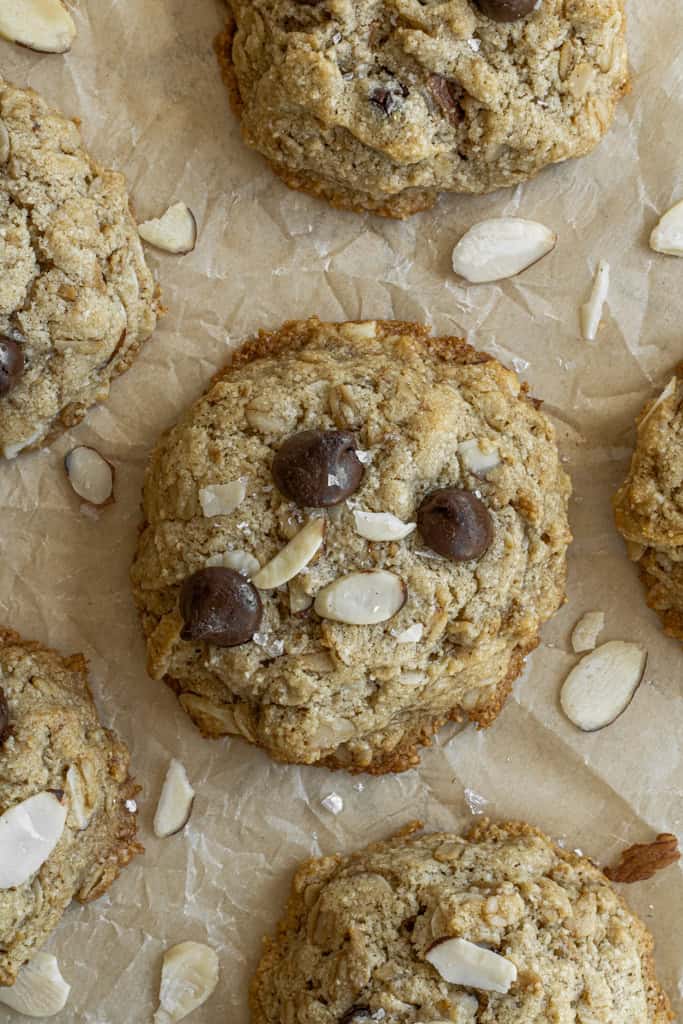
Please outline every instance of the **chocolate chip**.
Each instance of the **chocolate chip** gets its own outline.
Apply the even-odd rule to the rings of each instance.
[[[355,450],[356,444],[353,434],[345,431],[308,430],[296,434],[287,439],[276,454],[272,467],[274,481],[281,493],[301,507],[313,507],[322,508],[337,505],[356,491],[360,485],[364,470]]]
[[[459,100],[463,94],[462,88],[455,82],[437,74],[431,74],[428,83],[432,95],[440,108],[454,126],[458,126],[464,118],[464,112]]]
[[[9,393],[19,380],[24,370],[24,358],[22,348],[14,340],[4,337],[0,337],[0,396],[4,396]]]
[[[480,558],[489,547],[493,539],[493,524],[488,510],[479,498],[471,492],[457,488],[446,488],[429,493],[420,505],[417,516],[418,528],[423,539],[428,547],[447,558],[457,562],[463,562]]]
[[[2,687],[0,687],[0,747],[3,744],[9,735],[10,731],[9,722],[9,709],[6,697]]]
[[[537,0],[474,0],[477,5],[486,16],[498,22],[510,22],[518,20],[526,16],[536,7]]]
[[[184,623],[180,638],[187,641],[205,641],[221,647],[239,646],[251,640],[260,626],[263,612],[261,600],[257,590],[243,575],[231,569],[220,567],[209,567],[198,571],[184,581],[180,592],[179,607]]]
[[[382,109],[386,115],[390,115],[401,107],[403,99],[408,96],[409,90],[401,83],[397,81],[393,81],[385,86],[378,86],[370,93],[369,98],[370,102]]]

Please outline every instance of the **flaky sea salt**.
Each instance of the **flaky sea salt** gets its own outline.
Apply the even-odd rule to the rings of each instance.
[[[341,796],[335,792],[332,792],[321,800],[321,805],[332,814],[337,815],[343,810],[344,806],[343,800]]]

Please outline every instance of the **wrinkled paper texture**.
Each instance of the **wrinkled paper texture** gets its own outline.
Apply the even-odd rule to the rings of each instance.
[[[135,774],[142,785],[140,824],[147,855],[136,859],[104,899],[87,907],[73,906],[46,948],[55,953],[73,992],[57,1022],[140,1024],[150,1021],[157,999],[163,948],[188,938],[210,943],[221,957],[218,991],[191,1021],[247,1024],[247,985],[258,958],[261,938],[277,921],[295,865],[309,856],[360,847],[419,817],[431,828],[467,828],[476,814],[526,819],[605,865],[626,846],[664,831],[683,833],[683,650],[661,632],[613,525],[610,500],[629,463],[635,415],[683,356],[682,302],[683,262],[651,253],[646,242],[657,217],[683,196],[683,11],[679,0],[629,4],[633,86],[607,139],[591,157],[547,171],[525,187],[480,198],[444,197],[433,211],[400,223],[340,212],[285,188],[256,155],[243,148],[211,47],[224,17],[220,0],[82,0],[74,7],[79,34],[71,54],[45,57],[0,41],[0,69],[17,84],[34,86],[62,111],[82,119],[85,139],[98,160],[126,171],[139,219],[157,216],[173,201],[187,201],[199,221],[199,246],[184,258],[148,251],[169,312],[131,371],[114,384],[110,400],[51,448],[1,467],[0,619],[30,638],[89,657],[97,706],[131,747]],[[143,469],[156,438],[202,390],[236,344],[259,328],[315,313],[326,319],[397,318],[429,322],[437,332],[458,334],[516,367],[557,423],[563,455],[574,482],[569,601],[550,624],[499,720],[486,732],[443,733],[416,771],[375,779],[276,765],[241,740],[203,741],[168,689],[146,678],[144,647],[128,585],[128,570],[136,540]],[[583,735],[563,717],[557,700],[561,682],[576,660],[568,640],[574,623],[591,608],[607,613],[603,639],[634,639],[650,651],[645,681],[625,715],[601,733]],[[500,213],[541,220],[560,234],[556,251],[521,276],[498,285],[463,287],[450,270],[451,248],[470,223]],[[628,889],[627,898],[655,933],[659,974],[679,1014],[683,1006],[683,885],[680,865]],[[76,443],[93,444],[116,465],[116,502],[93,519],[84,515],[62,469],[63,455]],[[177,837],[159,840],[150,832],[156,801],[170,756],[181,758],[198,793],[190,825]],[[612,282],[603,325],[594,345],[580,338],[579,317],[600,258],[611,262]],[[336,817],[320,804],[331,791],[341,795],[345,809]],[[18,1018],[0,1009],[1,1024]]]

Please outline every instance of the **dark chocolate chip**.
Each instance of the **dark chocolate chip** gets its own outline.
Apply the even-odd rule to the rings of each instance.
[[[440,108],[454,126],[458,126],[464,118],[464,111],[459,101],[463,94],[462,88],[456,82],[437,74],[431,74],[428,82],[431,93]]]
[[[23,373],[24,367],[24,356],[21,346],[12,339],[0,336],[0,397],[8,394],[18,382]]]
[[[261,600],[257,590],[243,575],[231,569],[220,567],[209,567],[198,571],[184,581],[180,591],[179,606],[184,625],[180,635],[184,641],[205,641],[220,647],[238,646],[250,641],[260,626],[263,612]]]
[[[3,689],[0,686],[0,747],[4,743],[10,733],[9,718],[9,709],[7,700]]]
[[[363,466],[356,453],[356,442],[352,433],[344,431],[307,430],[293,435],[284,442],[275,456],[272,467],[273,479],[280,492],[301,507],[315,507],[322,508],[336,505],[345,500],[359,488],[364,472]]]
[[[537,0],[474,0],[477,5],[486,16],[498,22],[510,22],[518,20],[526,16],[536,7]]]
[[[469,491],[456,488],[446,488],[429,493],[420,505],[417,516],[418,528],[423,539],[428,547],[452,561],[463,562],[481,558],[493,540],[493,526],[490,514],[482,501]]]
[[[380,108],[386,115],[390,115],[402,106],[403,99],[408,96],[409,90],[401,83],[397,81],[393,81],[389,85],[375,87],[369,96],[370,102]]]

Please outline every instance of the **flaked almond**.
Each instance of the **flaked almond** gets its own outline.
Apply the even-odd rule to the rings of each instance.
[[[675,205],[662,217],[650,235],[650,247],[656,252],[679,257],[683,255],[683,200]]]
[[[391,619],[403,606],[407,598],[406,588],[402,580],[394,574],[385,570],[357,572],[338,578],[319,592],[314,603],[314,611],[323,618],[354,625],[368,625],[377,624]]]
[[[67,819],[77,830],[81,831],[87,828],[94,808],[91,803],[86,782],[80,768],[76,765],[70,765],[66,773],[65,786],[65,791],[68,801],[68,814]]]
[[[55,793],[47,791],[35,795],[12,807],[0,817],[0,890],[14,888],[23,884],[42,866],[51,854],[62,836],[67,816],[67,806]]]
[[[657,836],[653,842],[646,844],[635,844],[622,852],[619,863],[613,868],[609,867],[604,869],[604,873],[608,879],[615,882],[627,884],[649,879],[661,870],[679,861],[681,856],[678,846],[678,841],[676,835],[664,833]]]
[[[195,792],[189,781],[186,770],[182,763],[174,758],[170,762],[164,782],[155,815],[153,826],[155,835],[160,838],[168,837],[181,831],[189,820],[194,802]]]
[[[34,953],[32,959],[22,967],[13,986],[9,987],[0,987],[0,1003],[24,1015],[35,1018],[51,1017],[60,1012],[65,1007],[70,993],[71,987],[64,979],[60,971],[58,962],[53,955],[39,951]]]
[[[539,261],[556,247],[557,235],[544,225],[534,221],[511,217],[491,218],[476,224],[464,234],[453,250],[453,268],[456,273],[471,283],[488,283],[512,277]]]
[[[637,644],[618,641],[611,641],[602,645],[584,657],[568,675],[563,685],[560,698],[562,708],[571,722],[584,731],[593,732],[603,728],[615,721],[629,706],[643,677],[647,659],[647,652]]]
[[[375,542],[403,540],[416,529],[416,523],[406,523],[391,513],[384,512],[376,513],[354,510],[355,531],[361,536]]]
[[[256,587],[267,590],[275,588],[286,583],[301,572],[315,556],[323,542],[327,523],[323,517],[316,517],[309,520],[284,548],[253,577],[253,582]]]
[[[307,610],[313,605],[313,596],[307,593],[301,581],[294,578],[288,582],[289,605],[291,614],[297,614]]]
[[[68,479],[75,493],[85,501],[94,506],[100,507],[110,503],[114,500],[114,471],[112,465],[94,448],[87,446],[77,446],[66,455],[64,461],[65,468]]]
[[[598,264],[589,300],[581,307],[581,323],[582,335],[585,340],[594,341],[597,335],[603,313],[603,309],[609,291],[610,277],[610,265],[602,259]]]
[[[239,479],[223,484],[209,485],[199,490],[199,499],[204,516],[208,518],[223,515],[229,515],[241,504],[246,495],[246,481]]]
[[[217,955],[211,947],[202,943],[187,941],[174,946],[165,953],[163,961],[160,991],[160,1005],[154,1016],[154,1024],[173,1024],[183,1019],[206,1002],[215,990],[219,976],[219,963]]]
[[[641,430],[645,424],[651,417],[656,410],[665,402],[675,394],[677,386],[678,378],[673,377],[656,400],[652,402],[651,406],[640,420],[638,424],[638,430]]]
[[[237,549],[212,556],[207,560],[206,565],[209,567],[219,567],[230,568],[251,579],[260,569],[260,564],[256,558],[250,553],[244,550]]]
[[[170,207],[161,217],[149,220],[140,224],[138,229],[140,237],[145,241],[159,249],[172,254],[186,254],[192,251],[195,247],[197,239],[197,224],[193,213],[185,203],[179,202]]]
[[[9,159],[11,146],[9,134],[7,129],[4,124],[0,120],[0,165],[4,165],[7,161]]]
[[[235,735],[240,737],[243,733],[236,716],[234,707],[216,703],[197,694],[191,693],[184,693],[179,698],[179,702],[204,734],[214,736]]]
[[[500,464],[500,458],[498,448],[487,441],[481,442],[476,439],[470,439],[459,443],[458,452],[466,469],[475,475],[483,477]]]
[[[489,991],[506,994],[517,977],[517,966],[506,958],[460,937],[439,942],[428,951],[425,957],[448,983]]]
[[[601,611],[592,611],[584,614],[574,627],[571,638],[572,647],[576,654],[594,650],[598,637],[604,628],[605,622],[605,614]]]
[[[3,0],[0,4],[0,35],[10,41],[39,52],[52,53],[63,53],[68,51],[76,35],[76,27],[72,17],[61,0]]]

